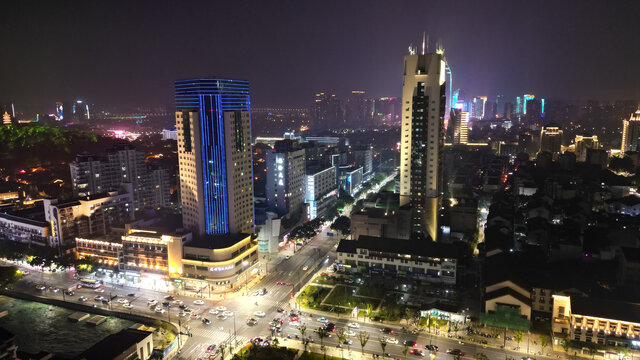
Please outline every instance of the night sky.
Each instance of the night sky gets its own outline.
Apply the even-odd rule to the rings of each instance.
[[[419,44],[423,30],[430,34],[432,46],[440,38],[454,75],[454,88],[462,88],[470,95],[494,95],[500,93],[510,97],[527,92],[570,101],[587,100],[640,99],[640,1],[555,1],[463,1],[459,0],[437,1],[303,1],[32,1],[14,0],[1,6],[0,102],[13,101],[28,117],[37,112],[52,112],[56,100],[81,99],[110,110],[172,105],[173,79],[214,75],[246,79],[251,82],[253,106],[308,106],[319,89],[342,95],[353,89],[364,90],[373,97],[401,95],[402,58],[410,43]]]

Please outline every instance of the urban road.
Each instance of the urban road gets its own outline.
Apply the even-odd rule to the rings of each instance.
[[[216,301],[203,299],[204,305],[194,305],[195,297],[177,295],[176,299],[194,309],[199,318],[179,317],[180,309],[174,305],[163,313],[157,313],[148,306],[148,299],[156,299],[160,306],[167,294],[152,290],[106,285],[103,294],[90,289],[76,289],[74,296],[64,296],[66,301],[78,302],[81,295],[89,299],[85,303],[103,307],[109,306],[114,310],[136,313],[154,318],[168,320],[179,325],[184,333],[189,326],[190,337],[182,336],[180,359],[208,358],[207,348],[212,344],[245,344],[254,337],[266,338],[272,334],[267,325],[275,318],[284,320],[282,331],[279,335],[281,345],[286,345],[287,337],[294,339],[301,336],[298,328],[290,325],[286,315],[278,312],[278,307],[289,311],[297,306],[290,296],[311,279],[314,274],[322,271],[336,260],[337,237],[328,236],[326,228],[294,254],[288,249],[267,263],[267,275],[252,287],[241,290],[229,299]],[[360,328],[351,329],[356,334],[349,337],[353,344],[344,346],[345,356],[350,352],[358,355],[361,349],[357,334],[364,330],[371,336],[364,349],[367,353],[382,354],[380,339],[390,336],[398,340],[398,344],[387,344],[385,352],[398,359],[404,358],[402,344],[405,340],[414,341],[424,352],[424,344],[434,344],[440,348],[436,359],[452,359],[452,355],[446,354],[446,349],[460,349],[464,354],[463,358],[471,359],[482,353],[491,359],[520,358],[524,353],[509,350],[515,347],[515,342],[505,350],[469,343],[461,343],[457,340],[423,333],[415,335],[395,329],[393,335],[382,334],[383,324],[356,320]],[[15,291],[63,299],[63,292],[42,291],[36,288],[36,284],[65,288],[73,287],[78,283],[70,272],[54,273],[32,271],[29,275],[17,282],[14,287]],[[301,323],[308,327],[305,337],[315,339],[309,348],[319,352],[320,341],[315,332],[323,324],[317,320],[321,315],[312,315],[302,309]],[[344,315],[340,317],[323,315],[338,328],[347,328],[347,324],[355,320]],[[222,305],[234,315],[223,319],[208,312]],[[93,299],[98,296],[118,296],[107,306]],[[337,347],[338,341],[336,334],[323,340],[326,347]],[[128,309],[118,302],[118,298],[126,298],[133,307]],[[266,295],[252,295],[258,289],[266,289]],[[253,326],[246,324],[250,317],[259,321]],[[203,324],[202,317],[211,320],[211,324]],[[265,312],[263,317],[253,315],[257,311]],[[290,282],[291,286],[277,284],[277,282]],[[540,349],[530,346],[531,354]],[[135,299],[126,295],[136,293]],[[289,259],[284,258],[287,254],[291,255]]]

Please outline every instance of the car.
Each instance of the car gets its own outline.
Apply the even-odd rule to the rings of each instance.
[[[320,317],[316,319],[318,320],[316,321],[323,323],[327,323],[330,321],[325,317]]]
[[[111,301],[109,299],[105,298],[101,300],[102,304],[106,305],[110,305]]]
[[[147,303],[151,306],[151,305],[155,305],[159,302],[157,300],[153,299],[148,299]]]
[[[203,324],[207,325],[211,324],[211,321],[207,318],[203,318],[202,320]]]
[[[260,295],[260,291],[259,290],[255,290],[253,293],[253,296],[257,296]]]
[[[59,292],[60,290],[59,288],[51,287],[50,286],[49,290],[55,293]]]
[[[217,318],[220,320],[225,320],[228,318],[223,314],[219,314],[218,316],[217,314]]]
[[[175,300],[175,296],[167,295],[169,296],[167,296],[163,299],[168,300],[170,301]]]
[[[290,255],[286,255],[285,258],[287,260],[288,260],[292,257]]]
[[[215,351],[213,350],[217,347],[216,346],[215,344],[212,344],[208,346],[206,350],[207,353],[211,353],[209,352]]]
[[[98,288],[93,291],[100,293],[104,293],[105,289],[103,288]]]
[[[418,356],[425,357],[425,353],[422,351],[418,349],[411,349],[410,354]]]
[[[522,357],[521,360],[536,360],[535,358],[529,357]]]
[[[282,308],[278,308],[277,311],[279,313],[283,313],[286,311]]]
[[[307,271],[308,270],[308,266],[303,266],[302,271]]]
[[[81,296],[78,298],[78,301],[85,302],[89,299],[85,298],[87,297]]]
[[[179,300],[174,300],[173,299],[172,304],[177,305],[183,305],[184,303],[183,301]]]
[[[254,316],[261,317],[265,317],[266,313],[265,315],[265,312],[261,311],[256,311],[252,314],[254,314]]]
[[[402,344],[410,347],[414,347],[416,346],[416,342],[408,340],[405,340]]]
[[[248,324],[246,325],[252,326],[258,323],[257,319],[253,318],[249,318],[250,319],[247,319],[246,323]]]
[[[72,296],[76,293],[73,291],[66,290],[65,289],[64,294],[68,296]]]
[[[104,298],[104,296],[98,295],[94,297],[94,300],[97,301],[102,301]]]
[[[129,302],[128,300],[123,298],[119,298],[117,301],[118,303],[125,304]]]
[[[182,311],[177,314],[181,317],[184,317],[188,315],[189,314],[183,311]]]
[[[353,341],[350,339],[346,339],[345,342],[345,344],[352,345],[353,345]]]
[[[434,345],[425,345],[425,349],[431,351],[435,351],[437,352],[439,350],[438,346]]]
[[[36,289],[43,291],[46,290],[46,286],[42,285],[36,285]]]
[[[358,323],[354,322],[349,322],[347,325],[347,327],[352,328],[360,328],[360,325]]]
[[[229,317],[233,316],[235,314],[231,311],[227,311],[229,310],[223,312],[223,314],[224,316]]]
[[[456,356],[462,356],[464,355],[462,351],[458,349],[448,349],[447,352],[447,354],[450,354]]]
[[[263,295],[267,294],[267,290],[268,289],[264,288],[263,289],[259,291],[259,295],[263,296]]]
[[[190,319],[200,319],[201,317],[202,316],[198,315],[192,313],[190,316]]]
[[[167,311],[163,308],[156,308],[155,311],[157,313],[163,314]]]
[[[209,314],[216,315],[220,312],[219,311],[215,309],[210,309],[209,312]]]
[[[333,332],[335,329],[336,325],[333,323],[327,323],[325,326],[325,331],[329,332]]]
[[[288,286],[292,286],[292,283],[290,282],[288,282],[284,285]]]
[[[217,306],[215,309],[218,311],[225,311],[228,309],[224,306]]]
[[[84,287],[80,284],[78,284],[77,286],[76,284],[76,289],[81,289]]]
[[[190,308],[185,308],[183,311],[189,314],[193,314],[194,312],[194,310]]]
[[[392,334],[394,333],[393,329],[386,327],[385,327],[380,331],[386,334]]]
[[[204,301],[202,300],[196,300],[192,302],[196,305],[204,305]]]
[[[128,303],[124,303],[122,306],[125,308],[130,309],[134,308],[132,307],[134,306]]]
[[[188,308],[188,306],[184,304],[182,304],[178,306],[180,309],[184,310]]]
[[[137,297],[137,294],[135,293],[130,293],[126,295],[129,297]]]
[[[398,340],[392,337],[386,337],[385,339],[384,337],[384,341],[390,344],[398,344]]]

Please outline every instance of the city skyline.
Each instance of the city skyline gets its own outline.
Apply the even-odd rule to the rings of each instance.
[[[632,17],[639,4],[622,0],[614,7],[602,2],[565,2],[558,4],[539,2],[444,3],[435,1],[422,4],[389,4],[381,2],[356,2],[302,6],[290,3],[279,7],[258,3],[216,5],[200,3],[188,8],[162,3],[75,4],[73,11],[65,12],[63,6],[21,3],[7,9],[12,15],[3,22],[2,42],[11,50],[3,57],[1,102],[13,102],[30,117],[38,113],[52,113],[55,102],[81,99],[106,107],[172,106],[171,87],[166,85],[175,79],[216,73],[222,76],[250,80],[254,85],[254,104],[309,107],[316,92],[325,90],[346,96],[351,90],[363,90],[373,98],[400,95],[401,85],[396,76],[403,66],[398,58],[406,54],[409,45],[419,45],[423,31],[430,35],[430,50],[441,42],[453,72],[453,87],[478,95],[504,94],[507,99],[526,93],[544,94],[545,98],[575,100],[614,100],[640,97],[633,65],[640,60],[640,52],[631,45],[639,27]],[[230,36],[210,36],[232,25],[232,19],[204,22],[206,15],[217,12],[237,13],[245,25]],[[193,40],[208,35],[212,45],[198,56],[182,56],[198,44]],[[192,16],[189,26],[178,26],[172,14]],[[319,31],[325,19],[330,16],[338,26]],[[590,70],[611,61],[615,66],[601,72]],[[116,21],[109,15],[115,10],[123,14]],[[180,44],[186,51],[169,51]],[[386,26],[372,26],[381,22]]]

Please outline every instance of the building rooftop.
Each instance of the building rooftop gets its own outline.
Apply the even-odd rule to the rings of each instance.
[[[640,304],[615,300],[602,299],[598,299],[591,297],[579,297],[571,296],[571,312],[575,315],[581,315],[605,318],[615,320],[621,320],[640,323]]]
[[[108,336],[85,351],[76,358],[79,360],[104,360],[117,358],[134,345],[142,341],[152,334],[150,332],[146,331],[131,329],[126,329]]]
[[[495,299],[507,295],[511,296],[526,304],[530,304],[531,300],[529,297],[525,296],[509,287],[504,287],[499,289],[485,294],[485,300]]]
[[[366,249],[372,251],[414,255],[437,258],[459,258],[461,255],[456,246],[451,244],[438,243],[428,240],[409,240],[385,238],[362,235],[358,240],[341,240],[336,251],[346,253],[355,253],[357,249]]]
[[[192,240],[184,244],[185,247],[205,248],[210,249],[220,249],[227,248],[251,236],[250,234],[244,233],[239,233],[235,234],[226,234],[206,235],[202,235],[196,238],[195,235]]]
[[[38,217],[34,217],[27,214],[26,213],[21,216],[20,214],[16,214],[4,213],[0,212],[0,217],[5,219],[19,222],[31,225],[36,226],[44,227],[48,225],[44,218],[44,213],[42,213],[41,220],[39,220],[39,215]]]

